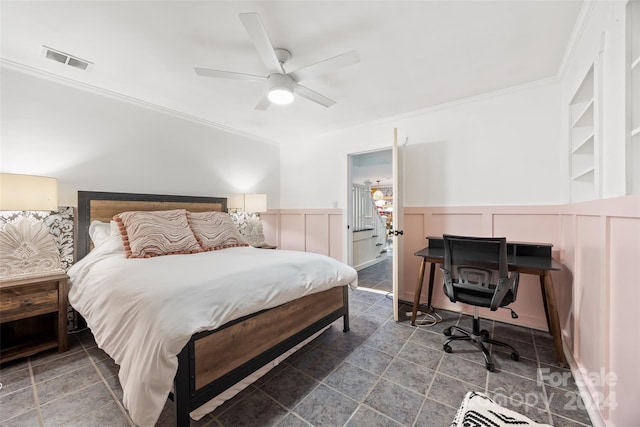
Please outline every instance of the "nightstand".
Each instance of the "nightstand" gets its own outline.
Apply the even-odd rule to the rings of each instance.
[[[67,326],[67,284],[68,276],[62,272],[39,277],[19,278],[0,281],[0,363],[23,357],[29,356],[41,351],[57,347],[59,352],[67,351],[68,347]]]

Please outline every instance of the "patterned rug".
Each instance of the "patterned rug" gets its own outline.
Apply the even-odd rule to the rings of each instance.
[[[465,397],[450,427],[495,427],[518,426],[527,426],[552,427],[547,424],[540,424],[535,422],[523,415],[498,405],[487,396],[481,393],[475,392],[468,392]]]

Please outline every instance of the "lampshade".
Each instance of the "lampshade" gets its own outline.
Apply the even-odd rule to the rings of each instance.
[[[289,76],[282,74],[273,74],[269,76],[268,84],[269,83],[268,99],[273,103],[281,105],[285,105],[290,103],[294,100],[293,89],[293,80]]]
[[[229,210],[241,211],[251,213],[267,212],[267,194],[236,194],[229,197],[227,206]]]
[[[58,196],[57,179],[53,178],[37,176],[13,174],[6,174],[2,173],[0,176],[0,210],[5,211],[53,211],[58,209]]]
[[[237,211],[243,211],[244,209],[244,194],[234,194],[228,198],[227,208],[230,210]]]
[[[374,201],[378,201],[383,199],[384,197],[384,195],[380,189],[380,180],[377,180],[377,184],[378,188],[372,193],[372,197]]]
[[[249,212],[258,213],[267,211],[267,194],[245,194],[245,207],[244,211]]]

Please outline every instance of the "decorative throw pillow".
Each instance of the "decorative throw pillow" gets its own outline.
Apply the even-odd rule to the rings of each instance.
[[[232,247],[249,246],[240,233],[230,217],[227,213],[219,212],[203,212],[199,213],[190,213],[190,223],[194,233],[205,251],[209,251]]]
[[[265,236],[264,236],[262,223],[260,218],[257,214],[240,212],[241,213],[232,213],[230,216],[242,236],[249,245],[256,247],[261,246],[265,244]]]
[[[537,423],[525,416],[509,409],[500,406],[483,393],[475,392],[468,392],[460,406],[454,419],[449,427],[462,427],[473,426],[482,427],[509,426],[513,425],[521,426],[550,427],[550,425]]]
[[[188,212],[183,209],[163,211],[140,211],[124,212],[114,216],[114,220],[118,224],[127,258],[145,258],[164,255],[177,254],[183,254],[203,252],[189,224]]]

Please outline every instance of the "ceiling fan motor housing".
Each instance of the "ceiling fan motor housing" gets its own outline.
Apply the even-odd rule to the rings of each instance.
[[[356,51],[347,52],[289,72],[284,69],[283,65],[291,59],[291,52],[282,48],[274,48],[269,39],[261,19],[257,13],[240,13],[239,17],[265,66],[270,74],[268,77],[257,75],[203,68],[195,67],[195,73],[202,76],[262,82],[267,79],[268,92],[267,96],[262,98],[255,108],[259,110],[266,110],[271,103],[283,105],[291,103],[294,99],[294,94],[326,107],[330,107],[336,104],[335,101],[300,84],[299,82],[319,75],[328,73],[335,69],[347,66],[359,62],[359,58]]]
[[[268,97],[271,102],[278,104],[287,104],[293,101],[294,80],[289,76],[285,74],[274,73],[268,76]]]

